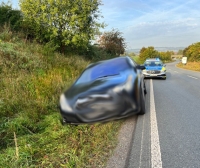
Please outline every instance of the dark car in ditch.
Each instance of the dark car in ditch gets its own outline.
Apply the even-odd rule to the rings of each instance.
[[[61,115],[64,123],[78,124],[89,123],[104,122],[112,120],[124,118],[136,114],[141,114],[141,115],[145,113],[145,100],[146,88],[144,78],[142,71],[145,67],[137,64],[128,56],[119,57],[90,64],[82,73],[78,79],[72,84],[72,86],[61,94],[59,106]]]

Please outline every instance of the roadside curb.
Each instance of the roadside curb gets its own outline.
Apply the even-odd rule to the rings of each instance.
[[[136,123],[137,119],[137,117],[135,116],[132,117],[127,119],[123,125],[122,126],[119,132],[118,137],[118,144],[114,151],[112,156],[108,160],[106,168],[125,168],[128,156],[130,152],[130,148]]]

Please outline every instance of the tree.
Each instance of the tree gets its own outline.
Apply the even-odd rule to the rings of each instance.
[[[174,53],[173,51],[167,51],[165,52],[159,52],[160,58],[162,61],[171,61],[171,55],[175,54]]]
[[[183,50],[179,49],[181,50],[178,50],[177,55],[183,55]]]
[[[11,5],[8,3],[6,4],[2,2],[0,5],[0,25],[1,27],[5,25],[6,24],[10,26],[8,27],[12,29],[11,30],[19,31],[20,29],[20,24],[22,20],[22,18],[21,11],[17,10],[13,10]]]
[[[116,56],[124,53],[125,52],[125,48],[126,46],[124,36],[123,38],[122,33],[117,30],[113,29],[112,31],[104,32],[100,37],[98,41],[100,47],[103,49],[108,53]]]
[[[189,61],[200,61],[200,42],[196,42],[198,43],[195,43],[189,46],[183,50],[183,55],[187,57]]]
[[[99,17],[99,5],[101,5],[101,1],[97,0],[37,0],[20,0],[20,6],[23,13],[24,19],[31,27],[34,31],[36,37],[41,41],[52,41],[56,45],[63,51],[66,47],[71,48],[84,47],[86,48],[90,41],[98,31],[99,27],[104,26],[96,21]]]
[[[151,46],[147,48],[143,47],[140,51],[139,57],[141,62],[143,62],[148,58],[160,58],[160,55],[158,51],[154,49],[155,48]]]

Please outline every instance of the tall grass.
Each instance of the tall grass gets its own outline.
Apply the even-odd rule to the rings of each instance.
[[[143,64],[143,63],[140,58],[139,56],[131,56],[131,57],[135,62],[139,64]]]
[[[23,40],[16,34],[5,30],[0,33],[0,123],[0,167],[10,167],[8,168],[22,167],[26,168],[30,167],[65,167],[69,168],[76,167],[103,167],[109,155],[116,144],[117,131],[123,121],[110,122],[105,124],[100,124],[73,126],[69,125],[63,126],[60,121],[60,115],[57,107],[60,94],[71,85],[81,72],[90,62],[77,55],[70,55],[66,56],[61,54],[56,53],[47,46],[45,47],[34,42],[30,43]]]
[[[185,65],[181,63],[178,63],[177,66],[184,69],[192,70],[196,71],[200,71],[200,62],[187,62],[187,64]]]

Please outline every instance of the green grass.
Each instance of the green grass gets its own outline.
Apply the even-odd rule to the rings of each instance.
[[[135,62],[139,64],[143,64],[143,62],[141,61],[139,56],[138,55],[136,56],[130,56]]]
[[[15,34],[4,31],[0,33],[0,114],[0,167],[9,168],[13,168],[20,167],[24,168],[39,167],[43,168],[50,167],[54,168],[57,167],[75,168],[92,167],[101,167],[105,166],[108,157],[112,152],[117,143],[117,133],[123,121],[121,120],[104,124],[82,125],[77,126],[67,125],[63,126],[60,122],[60,115],[57,107],[60,94],[69,87],[82,71],[90,62],[77,55],[64,55],[55,53],[46,47],[33,42],[33,43],[26,42]],[[13,137],[16,133],[16,139]]]

